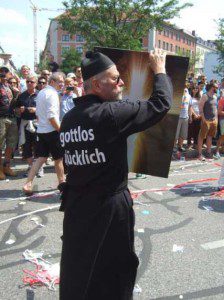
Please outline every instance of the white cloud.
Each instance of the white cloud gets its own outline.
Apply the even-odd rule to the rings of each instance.
[[[9,25],[15,24],[22,25],[27,25],[28,23],[28,22],[24,15],[12,9],[8,9],[6,8],[0,7],[0,17],[1,15],[0,21],[0,25]]]

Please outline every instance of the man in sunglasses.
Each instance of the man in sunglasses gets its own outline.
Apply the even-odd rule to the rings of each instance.
[[[49,85],[48,85],[38,93],[36,100],[36,115],[38,120],[37,131],[37,137],[36,154],[38,158],[33,164],[30,171],[26,182],[23,188],[24,193],[28,195],[33,193],[32,189],[32,185],[34,178],[38,171],[43,165],[47,160],[47,158],[51,155],[54,161],[55,169],[59,184],[64,182],[64,174],[63,161],[62,159],[63,155],[63,151],[61,147],[59,137],[60,121],[59,119],[60,105],[58,92],[61,91],[64,85],[64,74],[60,72],[54,72],[49,79]]]
[[[36,142],[37,136],[36,131],[37,127],[36,114],[36,100],[38,93],[37,88],[36,90],[37,84],[37,79],[34,75],[29,75],[26,80],[27,88],[23,93],[18,96],[16,107],[17,105],[17,111],[21,118],[20,128],[20,132],[19,145],[23,145],[22,147],[23,151],[22,156],[26,160],[28,164],[28,168],[26,172],[25,176],[28,176],[28,173],[32,166],[33,162],[36,157]],[[43,177],[43,169],[41,169],[37,175],[37,177]]]
[[[49,80],[44,77],[44,76],[40,76],[38,79],[38,82],[37,87],[38,91],[39,91],[46,87],[48,81]]]
[[[131,299],[138,265],[138,259],[134,251],[134,219],[133,202],[127,186],[128,171],[127,160],[127,137],[132,134],[147,129],[161,120],[171,107],[172,97],[172,87],[170,81],[165,72],[165,55],[157,50],[149,54],[150,65],[155,75],[153,94],[148,101],[122,101],[122,92],[124,83],[113,61],[108,57],[99,52],[87,52],[81,65],[86,96],[75,99],[75,107],[68,112],[63,118],[60,131],[61,144],[64,149],[64,160],[68,169],[67,182],[61,187],[62,193],[62,199],[61,210],[64,210],[63,237],[60,283],[60,300],[70,299],[127,300]]]

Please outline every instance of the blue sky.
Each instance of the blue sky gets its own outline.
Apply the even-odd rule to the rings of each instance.
[[[5,51],[12,54],[12,58],[17,67],[19,67],[23,64],[27,64],[33,69],[33,14],[31,9],[29,0],[0,0],[0,44]],[[189,31],[196,30],[196,34],[200,36],[204,39],[215,39],[217,34],[217,27],[214,20],[223,17],[224,7],[224,0],[218,0],[209,1],[201,0],[190,0],[187,2],[194,3],[193,7],[186,9],[181,12],[180,16],[181,17],[171,21],[176,23],[180,27],[189,30]],[[38,50],[40,51],[44,48],[46,36],[49,24],[49,19],[55,17],[60,13],[56,11],[40,11],[37,13],[38,17]],[[31,0],[40,8],[56,9],[63,8],[61,0]],[[180,0],[179,2],[183,3],[187,1]]]

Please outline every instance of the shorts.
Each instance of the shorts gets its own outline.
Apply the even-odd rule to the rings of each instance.
[[[29,158],[36,157],[36,150],[37,136],[36,132],[31,132],[25,129],[24,128],[25,132],[25,143],[22,148],[23,148],[22,157],[25,159]]]
[[[206,120],[204,123],[202,120],[201,125],[201,126],[199,134],[202,139],[204,139],[208,136],[213,138],[214,137],[216,136],[217,128],[217,124],[218,126],[217,120],[211,120],[213,121]]]
[[[178,140],[178,138],[187,139],[188,133],[188,120],[190,119],[186,118],[179,118],[177,128],[176,134],[176,138],[174,139]]]
[[[219,121],[220,131],[221,136],[224,135],[224,119],[220,119]]]
[[[37,133],[36,155],[38,157],[49,157],[51,153],[53,159],[56,160],[61,159],[63,156],[63,148],[62,148],[60,143],[59,134],[57,131],[52,131],[54,132],[46,133]]]
[[[18,143],[18,131],[17,122],[16,118],[2,117],[0,117],[0,150],[2,150],[4,146],[5,145],[10,148],[15,149]]]

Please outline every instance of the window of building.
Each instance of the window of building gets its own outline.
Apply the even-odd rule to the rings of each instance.
[[[185,53],[185,48],[183,48],[182,50],[183,56]]]
[[[70,46],[62,46],[61,49],[61,55],[65,54],[66,52],[70,50]]]
[[[176,32],[176,40],[178,40],[178,34]]]
[[[185,37],[183,37],[183,43],[185,43]]]
[[[166,44],[163,40],[163,48],[165,51]]]
[[[178,51],[178,46],[175,46],[175,53],[179,52]]]
[[[191,40],[189,40],[189,45],[191,45]]]
[[[173,46],[174,45],[170,44],[170,51],[173,52]]]
[[[83,52],[83,47],[81,46],[77,46],[76,48],[77,52],[82,54]]]
[[[83,36],[78,34],[77,36],[76,34],[76,42],[84,42],[84,37]]]
[[[62,36],[62,40],[63,42],[67,42],[70,41],[70,35],[68,34],[63,34]]]
[[[166,49],[168,52],[169,48],[169,43],[166,43]]]
[[[169,37],[169,30],[167,30],[167,37]]]
[[[171,37],[173,40],[173,32],[171,32]]]
[[[161,40],[158,40],[158,48],[161,48]]]

